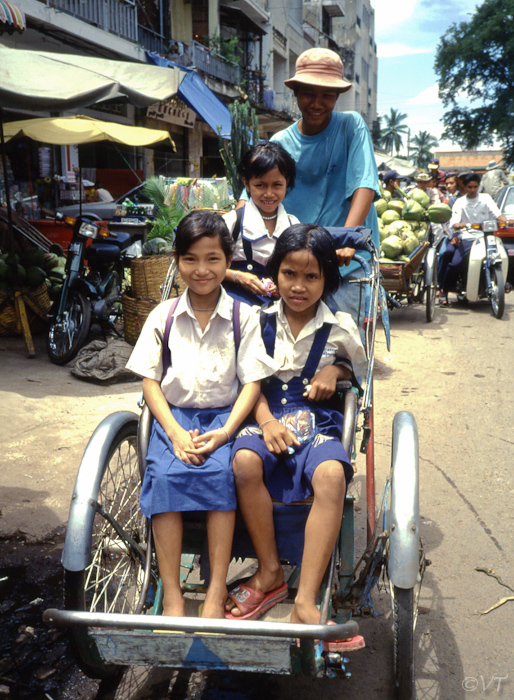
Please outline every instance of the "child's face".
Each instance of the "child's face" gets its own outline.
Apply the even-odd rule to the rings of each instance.
[[[263,216],[269,216],[274,215],[279,205],[285,197],[287,189],[287,180],[277,167],[258,177],[253,177],[248,180],[244,180],[245,186],[249,195]]]
[[[317,260],[310,250],[304,250],[287,253],[280,265],[278,273],[277,285],[279,293],[285,304],[292,313],[301,316],[315,312],[316,304],[323,295],[325,283],[323,273]]]
[[[470,198],[476,198],[479,188],[479,183],[475,181],[469,181],[464,187],[466,195]]]
[[[225,255],[218,237],[203,236],[190,246],[186,254],[179,256],[178,261],[178,268],[185,284],[189,287],[191,296],[197,295],[203,297],[213,294],[217,294],[231,261]]]
[[[446,188],[449,193],[452,194],[457,190],[457,185],[455,177],[451,177],[446,180]]]
[[[299,109],[302,114],[302,119],[300,125],[301,132],[305,135],[314,135],[320,133],[328,126],[339,95],[338,91],[326,87],[318,86],[305,86],[298,86],[295,92]]]

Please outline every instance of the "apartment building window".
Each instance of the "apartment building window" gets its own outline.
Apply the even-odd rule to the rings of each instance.
[[[362,59],[361,64],[361,72],[362,78],[365,83],[369,83],[369,65],[365,59]]]
[[[331,36],[332,30],[332,22],[331,17],[325,8],[322,8],[322,30],[325,35]]]
[[[370,24],[370,14],[365,5],[362,9],[363,23],[366,28],[369,28]]]
[[[197,41],[205,44],[207,41],[206,37],[209,35],[208,10],[208,0],[195,0],[191,5],[192,20],[193,38]]]
[[[356,23],[358,27],[361,27],[361,19],[357,14],[356,19]]]

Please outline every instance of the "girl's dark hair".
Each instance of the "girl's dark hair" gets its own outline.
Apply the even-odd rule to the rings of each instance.
[[[248,181],[253,178],[262,176],[271,170],[277,168],[287,181],[287,191],[290,191],[294,186],[296,171],[295,161],[287,151],[279,144],[267,141],[251,147],[245,154],[238,165],[238,172],[242,178]]]
[[[201,238],[205,236],[214,238],[218,236],[223,252],[227,258],[232,255],[234,247],[234,241],[224,221],[221,216],[215,213],[198,211],[195,211],[190,213],[183,218],[175,229],[174,246],[174,251],[177,257],[185,255],[193,244]]]
[[[268,261],[266,268],[267,272],[277,285],[278,273],[281,263],[288,253],[304,250],[309,250],[317,260],[325,280],[323,296],[325,297],[335,292],[339,285],[341,279],[334,240],[327,230],[317,224],[295,224],[285,229],[278,239],[274,251]]]
[[[471,173],[467,173],[462,177],[462,181],[465,186],[471,182],[474,181],[480,184],[481,178],[479,174],[474,172],[469,172]]]

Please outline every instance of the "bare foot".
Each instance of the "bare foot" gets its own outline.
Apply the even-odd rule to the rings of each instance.
[[[283,569],[280,565],[275,571],[263,571],[258,569],[253,576],[243,583],[265,594],[281,586],[284,581]],[[235,616],[241,615],[240,611],[232,600],[228,599],[225,604],[225,611],[230,612]]]
[[[292,611],[290,619],[290,623],[313,624],[319,624],[320,620],[320,611],[313,601],[307,601],[303,602],[298,600],[298,595],[295,600],[295,604]]]
[[[185,616],[185,602],[181,590],[177,593],[179,594],[170,592],[165,595],[163,601],[163,616],[175,616],[180,617]]]
[[[205,600],[202,607],[201,618],[224,619],[224,604],[227,598],[227,591],[226,587],[223,591],[215,592],[208,588]]]

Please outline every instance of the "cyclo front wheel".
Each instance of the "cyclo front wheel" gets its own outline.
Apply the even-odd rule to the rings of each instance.
[[[121,419],[108,434],[113,423],[111,415],[100,424],[86,449],[75,487],[74,498],[80,497],[81,484],[94,482],[98,484],[96,497],[91,498],[91,490],[83,495],[93,503],[85,513],[75,514],[72,507],[63,560],[65,567],[64,589],[66,610],[109,613],[135,613],[141,600],[144,575],[144,563],[147,522],[139,508],[141,480],[137,452],[137,420],[134,414],[120,412]],[[84,672],[93,678],[106,678],[118,673],[121,667],[104,664],[89,644],[83,629],[75,628],[72,633],[78,662]],[[78,570],[68,569],[73,558],[71,547],[88,554],[88,564]],[[103,429],[107,434],[107,444],[100,450],[90,449],[98,432]],[[73,544],[68,545],[68,533]],[[84,465],[84,474],[80,473]]]
[[[80,292],[68,290],[67,300],[62,314],[51,322],[48,333],[46,346],[49,359],[54,363],[60,365],[66,364],[76,356],[86,340],[91,322],[91,306],[89,300]]]
[[[414,627],[415,623],[414,608],[414,589],[404,589],[392,586],[393,603],[394,669],[396,692],[397,700],[412,700],[414,691]]]

